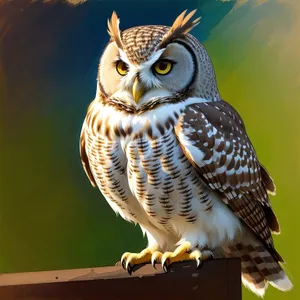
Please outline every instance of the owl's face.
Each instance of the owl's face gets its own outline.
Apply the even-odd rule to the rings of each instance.
[[[175,96],[175,94],[188,88],[195,71],[195,65],[191,53],[182,45],[175,43],[171,43],[164,49],[153,52],[146,61],[136,64],[131,62],[124,51],[118,49],[115,43],[110,43],[106,49],[102,57],[100,65],[100,73],[101,83],[107,95],[114,98],[120,98],[129,103],[136,105],[140,105],[148,101],[153,98],[162,97],[168,97]]]
[[[181,101],[185,95],[196,96],[197,91],[199,94],[199,84],[205,88],[215,82],[212,65],[205,50],[199,42],[192,35],[187,35],[187,31],[196,25],[199,20],[189,21],[194,11],[184,18],[184,13],[177,18],[172,27],[160,26],[144,26],[134,27],[126,30],[121,33],[119,30],[119,21],[114,13],[109,24],[109,32],[112,38],[105,49],[100,61],[98,81],[100,91],[106,100],[116,104],[123,105],[129,107],[138,107],[150,105],[156,102]]]

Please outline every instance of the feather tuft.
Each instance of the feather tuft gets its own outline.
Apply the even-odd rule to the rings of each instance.
[[[119,28],[120,20],[117,15],[115,11],[113,11],[111,18],[107,20],[108,29],[108,33],[116,44],[119,49],[123,49],[123,46],[121,38],[120,30]]]
[[[182,36],[188,33],[189,32],[196,26],[200,23],[201,17],[197,18],[193,20],[192,18],[196,12],[196,9],[195,9],[185,16],[187,10],[183,11],[175,20],[169,31],[166,33],[159,45],[158,48],[163,48],[173,40]]]

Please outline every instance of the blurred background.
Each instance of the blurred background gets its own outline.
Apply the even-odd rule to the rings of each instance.
[[[106,29],[107,19],[115,9],[121,18],[121,29],[140,24],[158,24],[171,25],[177,15],[185,9],[198,9],[198,15],[202,16],[201,24],[192,31],[205,45],[214,63],[219,87],[223,97],[237,109],[245,120],[246,126],[261,161],[269,170],[277,185],[277,196],[271,199],[281,224],[282,234],[274,237],[277,248],[287,261],[286,269],[296,286],[292,292],[285,294],[269,288],[265,299],[299,299],[300,295],[296,281],[300,277],[298,253],[299,201],[298,189],[300,178],[300,120],[300,37],[300,0],[251,0],[231,1],[209,0],[152,1],[114,0],[63,1],[23,0],[0,0],[0,228],[0,273],[103,266],[115,264],[124,251],[139,251],[147,244],[139,228],[127,223],[115,215],[97,189],[92,188],[82,168],[79,156],[79,135],[87,107],[93,99],[96,89],[96,75],[98,60],[108,39]],[[244,300],[257,299],[254,295],[244,289]]]

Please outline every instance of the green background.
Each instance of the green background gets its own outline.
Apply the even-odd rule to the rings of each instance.
[[[97,189],[92,188],[82,169],[79,157],[78,141],[82,122],[88,105],[95,93],[97,62],[108,39],[106,31],[106,20],[115,9],[121,17],[121,28],[142,24],[163,24],[170,25],[177,15],[186,8],[198,8],[198,15],[202,16],[201,23],[193,32],[205,45],[214,63],[219,87],[223,97],[237,109],[245,120],[246,126],[261,161],[269,170],[277,185],[277,196],[271,199],[281,224],[282,234],[274,237],[277,248],[286,260],[286,270],[296,286],[292,292],[282,293],[272,288],[268,289],[265,299],[300,299],[300,293],[297,287],[297,280],[300,276],[298,254],[298,226],[300,226],[298,192],[300,177],[300,140],[298,132],[300,128],[299,114],[300,110],[300,0],[184,1],[134,1],[90,0],[78,6],[72,6],[61,1],[51,1],[45,4],[41,1],[10,1],[0,0],[0,164],[0,272],[16,272],[101,266],[114,264],[124,251],[140,251],[146,244],[139,228],[127,223],[114,214]],[[243,300],[257,299],[248,291],[244,290]]]

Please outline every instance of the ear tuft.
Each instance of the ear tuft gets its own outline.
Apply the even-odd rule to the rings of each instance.
[[[173,39],[181,37],[181,36],[186,34],[201,22],[200,21],[201,17],[193,20],[192,18],[196,12],[196,9],[195,9],[185,16],[187,10],[183,11],[176,19],[170,29],[163,38],[160,44],[159,43],[159,48],[163,48],[173,40]]]
[[[115,11],[114,10],[110,19],[107,23],[108,23],[108,33],[116,44],[119,49],[123,49],[123,46],[121,38],[120,30],[119,28],[120,20],[117,15]]]

